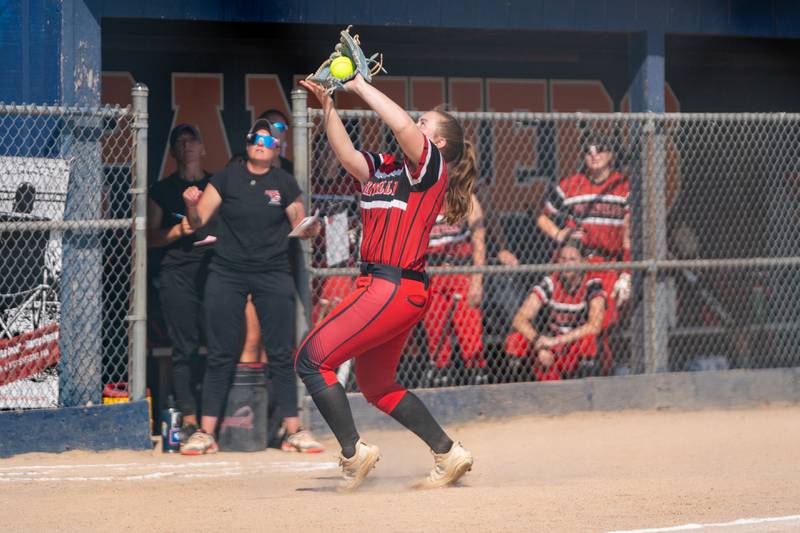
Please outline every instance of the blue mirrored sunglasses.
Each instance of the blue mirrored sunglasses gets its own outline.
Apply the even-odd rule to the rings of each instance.
[[[287,129],[288,131],[288,126],[286,123],[280,122],[273,122],[272,125],[276,130],[279,133],[284,133]]]
[[[279,142],[278,139],[272,136],[268,135],[255,134],[251,136],[249,143],[254,145],[258,145],[260,141],[263,146],[267,148],[272,148],[278,145]]]

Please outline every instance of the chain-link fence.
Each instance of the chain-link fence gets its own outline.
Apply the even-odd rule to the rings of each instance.
[[[426,318],[415,328],[404,351],[398,371],[400,380],[408,386],[439,386],[555,379],[665,371],[800,366],[800,231],[800,115],[455,113],[477,150],[480,172],[476,196],[484,215],[461,226],[436,225],[427,255],[433,296]],[[308,110],[308,181],[312,207],[326,216],[323,233],[311,247],[313,323],[321,319],[352,289],[361,236],[358,187],[337,162],[325,138],[319,110]],[[401,155],[392,134],[372,112],[339,111],[357,149]],[[339,372],[351,391],[356,387],[350,368]],[[475,250],[485,247],[485,260]]]
[[[139,144],[146,129],[146,114],[136,114],[132,108],[79,108],[0,105],[0,409],[70,406],[100,403],[105,387],[125,389],[130,377],[131,317],[134,313],[134,264],[136,240],[135,226],[135,175]]]

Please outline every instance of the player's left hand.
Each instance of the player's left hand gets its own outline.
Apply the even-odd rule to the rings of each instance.
[[[618,278],[614,285],[611,296],[615,301],[618,306],[623,304],[630,299],[631,289],[631,277],[629,273],[623,272]]]

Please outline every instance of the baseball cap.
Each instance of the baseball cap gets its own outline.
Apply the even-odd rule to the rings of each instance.
[[[250,129],[248,133],[248,138],[254,134],[259,130],[265,130],[271,134],[269,135],[273,135],[273,128],[271,122],[265,118],[258,118],[253,124]]]
[[[202,142],[202,137],[199,130],[196,126],[187,123],[183,123],[174,127],[171,132],[169,138],[169,147],[173,149],[178,137],[183,133],[189,133],[193,135],[197,141]]]

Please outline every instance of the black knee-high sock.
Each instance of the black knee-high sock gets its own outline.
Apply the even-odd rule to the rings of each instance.
[[[312,399],[337,439],[342,449],[342,455],[346,458],[354,457],[355,452],[355,446],[359,438],[355,425],[351,409],[344,390],[341,384],[337,383],[312,396]]]
[[[440,454],[448,452],[451,448],[453,443],[419,398],[411,392],[407,392],[398,404],[390,414],[397,421],[421,438],[435,453]]]

